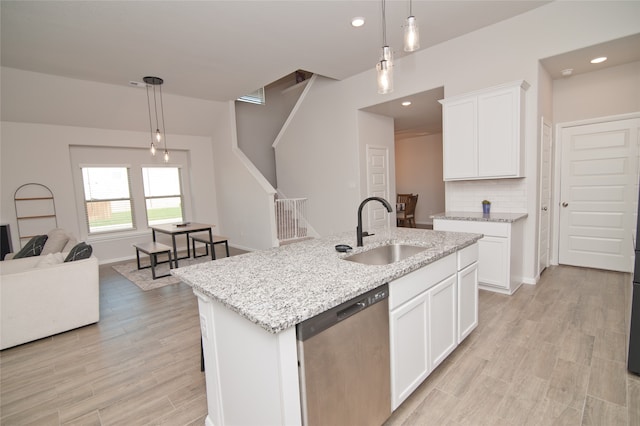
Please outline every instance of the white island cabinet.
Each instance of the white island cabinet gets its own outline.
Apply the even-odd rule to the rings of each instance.
[[[506,178],[514,178],[523,177],[524,151],[523,147],[524,127],[524,92],[528,87],[528,83],[521,81],[515,82],[441,100],[443,107],[443,172],[445,181],[460,180]]]
[[[458,345],[460,338],[460,307],[466,311],[463,318],[477,318],[477,295],[467,294],[462,302],[457,296],[475,289],[473,284],[464,284],[458,281],[461,271],[475,261],[472,255],[461,261],[457,253],[472,253],[482,235],[399,228],[366,238],[364,247],[356,247],[355,233],[337,235],[172,270],[173,274],[192,287],[198,299],[204,357],[208,413],[206,425],[299,425],[303,423],[301,396],[301,388],[306,386],[300,372],[296,325],[306,320],[385,284],[407,282],[390,293],[389,302],[395,304],[389,321],[396,334],[389,332],[391,344],[390,353],[406,357],[406,370],[400,371],[402,377],[414,375],[422,379]],[[338,244],[348,244],[354,246],[353,254],[391,243],[421,246],[426,249],[403,260],[387,265],[366,265],[344,260],[350,253],[337,253],[334,247]],[[403,362],[396,358],[396,367],[404,368]],[[411,393],[414,388],[402,393],[402,400]],[[474,326],[463,321],[468,332]],[[399,405],[389,401],[394,409]]]
[[[391,376],[392,410],[396,409],[458,345],[477,325],[478,310],[477,285],[477,243],[389,283]]]

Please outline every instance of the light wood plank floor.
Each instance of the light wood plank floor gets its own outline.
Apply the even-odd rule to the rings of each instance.
[[[480,326],[423,384],[387,421],[387,425],[552,425],[640,425],[640,378],[626,373],[626,346],[631,275],[568,267],[555,267],[546,271],[538,286],[524,286],[512,297],[482,291],[480,298]],[[144,292],[118,274],[108,265],[100,266],[101,318],[100,323],[0,352],[0,424],[5,425],[56,425],[60,424],[111,425],[163,424],[170,425],[202,425],[207,412],[204,374],[200,372],[200,353],[197,303],[189,286],[180,284]]]

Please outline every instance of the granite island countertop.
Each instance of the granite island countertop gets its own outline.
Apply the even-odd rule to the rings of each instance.
[[[459,220],[489,222],[495,222],[512,223],[527,217],[528,213],[498,213],[500,212],[486,214],[479,212],[457,212],[453,211],[451,212],[447,211],[447,212],[431,215],[430,218],[434,219]]]
[[[482,238],[482,234],[474,234],[400,228],[395,228],[364,238],[364,247],[356,247],[355,231],[216,260],[171,270],[171,274],[179,278],[199,292],[217,301],[271,333],[277,333],[381,285],[398,278],[474,243]],[[387,265],[366,265],[343,260],[347,256],[368,250],[391,242],[423,246],[426,250],[399,262]],[[348,244],[355,249],[347,253],[340,253],[335,250],[336,244]]]

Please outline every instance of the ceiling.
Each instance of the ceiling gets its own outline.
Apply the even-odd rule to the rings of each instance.
[[[378,59],[382,44],[381,29],[381,1],[357,0],[219,1],[1,1],[0,8],[0,62],[2,66],[72,78],[126,86],[131,81],[141,81],[143,76],[154,75],[164,78],[163,92],[216,101],[228,101],[249,93],[299,69],[340,80],[373,68]],[[413,0],[413,12],[420,25],[421,48],[426,48],[539,7],[549,1],[453,1]],[[412,107],[401,107],[398,101],[385,102],[367,110],[395,118],[396,135],[407,137],[441,132],[441,109],[437,100],[443,97],[442,87],[411,96]],[[584,60],[606,51],[610,59],[598,68],[640,60],[640,35],[541,60],[554,79],[564,68],[574,68],[573,75],[595,69]],[[401,25],[409,14],[409,0],[386,0],[387,40],[396,58],[403,57]],[[352,28],[349,21],[356,16],[363,16],[367,21],[362,28]]]
[[[0,45],[2,66],[85,80],[124,85],[148,75],[159,76],[165,80],[163,92],[217,101],[228,101],[251,92],[299,69],[340,80],[375,67],[382,46],[381,0],[297,1],[14,1],[2,0],[1,4]],[[539,7],[549,1],[428,1],[414,0],[412,10],[420,25],[422,49],[437,44]],[[397,58],[405,54],[401,47],[402,25],[409,13],[409,0],[386,0],[387,41]],[[364,27],[354,28],[349,24],[355,16],[363,16],[366,20]]]

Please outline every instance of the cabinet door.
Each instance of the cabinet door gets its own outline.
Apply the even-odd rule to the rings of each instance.
[[[458,344],[462,342],[476,327],[478,323],[478,264],[477,262],[470,265],[458,272],[458,330],[457,334],[458,338]]]
[[[508,261],[509,257],[508,242],[507,238],[502,237],[484,236],[479,242],[478,280],[480,283],[503,288],[509,288],[509,265]]]
[[[429,332],[428,336],[430,361],[430,369],[432,370],[436,367],[454,350],[457,345],[457,276],[454,274],[428,291],[429,299]]]
[[[392,410],[394,410],[411,394],[430,373],[428,358],[428,344],[427,340],[428,328],[428,292],[424,292],[405,304],[390,312],[390,339],[391,361],[391,388]]]
[[[478,96],[478,175],[485,178],[498,177],[514,177],[520,174],[520,146],[521,142],[520,133],[520,86],[499,90],[484,94]]]
[[[451,180],[477,177],[478,172],[477,131],[477,99],[475,96],[443,104],[443,168],[444,180]]]

